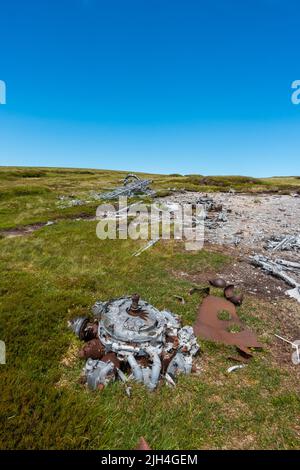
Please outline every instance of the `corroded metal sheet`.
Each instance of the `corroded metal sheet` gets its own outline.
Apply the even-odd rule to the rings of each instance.
[[[198,314],[194,326],[194,331],[196,335],[202,338],[223,343],[229,345],[235,345],[241,350],[248,354],[252,354],[248,348],[261,348],[262,346],[258,341],[256,336],[250,329],[246,328],[239,318],[237,314],[235,306],[229,301],[223,298],[212,296],[207,296],[203,301],[199,308]],[[228,313],[228,320],[220,319],[222,313]]]

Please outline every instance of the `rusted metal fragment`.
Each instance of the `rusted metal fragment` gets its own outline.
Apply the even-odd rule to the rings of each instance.
[[[88,341],[92,339],[97,337],[98,329],[98,323],[97,321],[93,322],[90,322],[89,317],[78,317],[69,322],[69,325],[74,332],[79,338],[81,340]]]
[[[238,362],[247,362],[247,358],[242,356],[228,356],[227,359],[230,360]]]
[[[162,358],[162,373],[165,373],[171,361],[176,354],[176,351],[174,351],[170,353],[163,353]]]
[[[250,349],[246,347],[238,346],[240,347],[237,347],[239,352],[244,358],[248,359],[252,357],[253,357],[253,355]]]
[[[113,363],[115,367],[115,368],[119,369],[120,367],[120,360],[118,359],[116,354],[112,352],[106,354],[100,359],[104,362],[109,362],[109,361]]]
[[[87,323],[87,324],[84,331],[84,341],[89,341],[97,337],[98,333],[98,323],[97,321],[95,322],[91,322]]]
[[[192,287],[189,291],[189,294],[192,295],[196,292],[198,292],[203,295],[209,295],[210,293],[210,287],[200,287],[194,286],[196,287]]]
[[[167,342],[169,342],[173,343],[173,349],[177,349],[180,343],[180,342],[177,336],[168,335],[166,338]]]
[[[135,317],[139,317],[145,320],[147,319],[148,312],[142,310],[141,306],[139,304],[140,296],[137,294],[133,294],[132,297],[132,302],[130,307],[128,310],[128,314]]]
[[[87,342],[82,349],[81,349],[79,353],[79,357],[84,358],[99,359],[103,358],[102,357],[105,353],[105,349],[104,347],[98,338],[96,338]]]
[[[179,301],[180,303],[184,305],[185,303],[185,299],[181,296],[177,295],[173,295],[173,297]]]
[[[243,294],[235,294],[235,288],[232,284],[225,287],[224,291],[224,295],[226,299],[233,303],[235,305],[241,305],[243,301]]]
[[[213,287],[221,288],[225,288],[227,284],[225,280],[221,278],[216,278],[214,279],[210,279],[209,282]]]
[[[141,437],[139,440],[138,444],[135,450],[152,450],[144,438],[145,437]]]
[[[262,346],[257,340],[256,336],[252,331],[245,327],[237,315],[235,306],[229,300],[214,296],[207,296],[203,301],[199,308],[197,318],[194,327],[195,334],[201,338],[219,342],[229,345],[234,345],[249,355],[252,352],[247,348],[262,348]],[[228,312],[230,316],[230,320],[221,320],[218,318],[218,314],[223,311]],[[237,332],[231,332],[235,327]]]

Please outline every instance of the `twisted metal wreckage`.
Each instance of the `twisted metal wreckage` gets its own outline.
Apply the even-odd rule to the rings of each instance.
[[[250,258],[251,263],[255,266],[261,267],[264,271],[284,281],[288,285],[293,288],[287,291],[287,293],[290,297],[294,298],[300,303],[300,282],[285,272],[290,272],[299,277],[300,273],[300,263],[292,262],[288,260],[278,259],[273,260],[262,255],[255,255]]]
[[[93,322],[87,317],[77,317],[70,323],[70,327],[78,337],[86,342],[80,353],[81,357],[87,359],[84,369],[84,377],[89,388],[93,390],[101,389],[111,381],[118,378],[125,383],[127,395],[130,395],[130,388],[127,384],[129,378],[133,378],[147,386],[149,390],[154,390],[158,384],[161,376],[165,378],[167,383],[174,386],[177,373],[188,374],[192,372],[193,357],[200,351],[192,326],[182,326],[179,317],[166,310],[160,311],[144,300],[140,300],[139,295],[135,294],[131,297],[123,297],[105,302],[97,302],[92,309],[95,317]]]
[[[73,196],[63,195],[59,196],[59,201],[58,203],[61,208],[64,208],[76,206],[80,206],[91,202],[95,200],[113,200],[119,197],[130,197],[142,195],[155,196],[156,192],[149,187],[153,180],[147,179],[140,179],[137,175],[133,174],[128,174],[123,181],[123,185],[118,187],[111,191],[98,193],[93,191],[89,193],[88,199],[78,199]]]
[[[100,196],[101,199],[106,200],[115,199],[121,196],[127,196],[129,197],[141,193],[153,196],[155,193],[155,191],[150,189],[149,186],[153,181],[149,179],[141,180],[137,175],[133,174],[128,174],[125,178],[123,182],[123,186],[117,188],[110,192],[102,193]]]

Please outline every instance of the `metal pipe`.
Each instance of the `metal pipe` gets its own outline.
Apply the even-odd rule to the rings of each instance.
[[[148,351],[153,363],[151,373],[150,379],[150,383],[148,384],[148,388],[153,391],[156,387],[160,376],[161,367],[161,363],[160,359],[158,355],[155,351]]]
[[[292,345],[294,344],[290,341],[276,334],[273,336],[275,336],[280,339]]]
[[[135,380],[139,382],[143,382],[143,375],[141,367],[139,366],[134,357],[131,353],[127,356],[128,362],[132,370]]]

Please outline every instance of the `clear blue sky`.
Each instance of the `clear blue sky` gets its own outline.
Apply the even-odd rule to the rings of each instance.
[[[258,176],[300,174],[300,107],[291,103],[291,83],[300,78],[300,0],[59,0],[0,0],[0,78],[7,84],[7,105],[0,105],[0,165],[59,166],[121,169],[168,173],[239,174]]]

